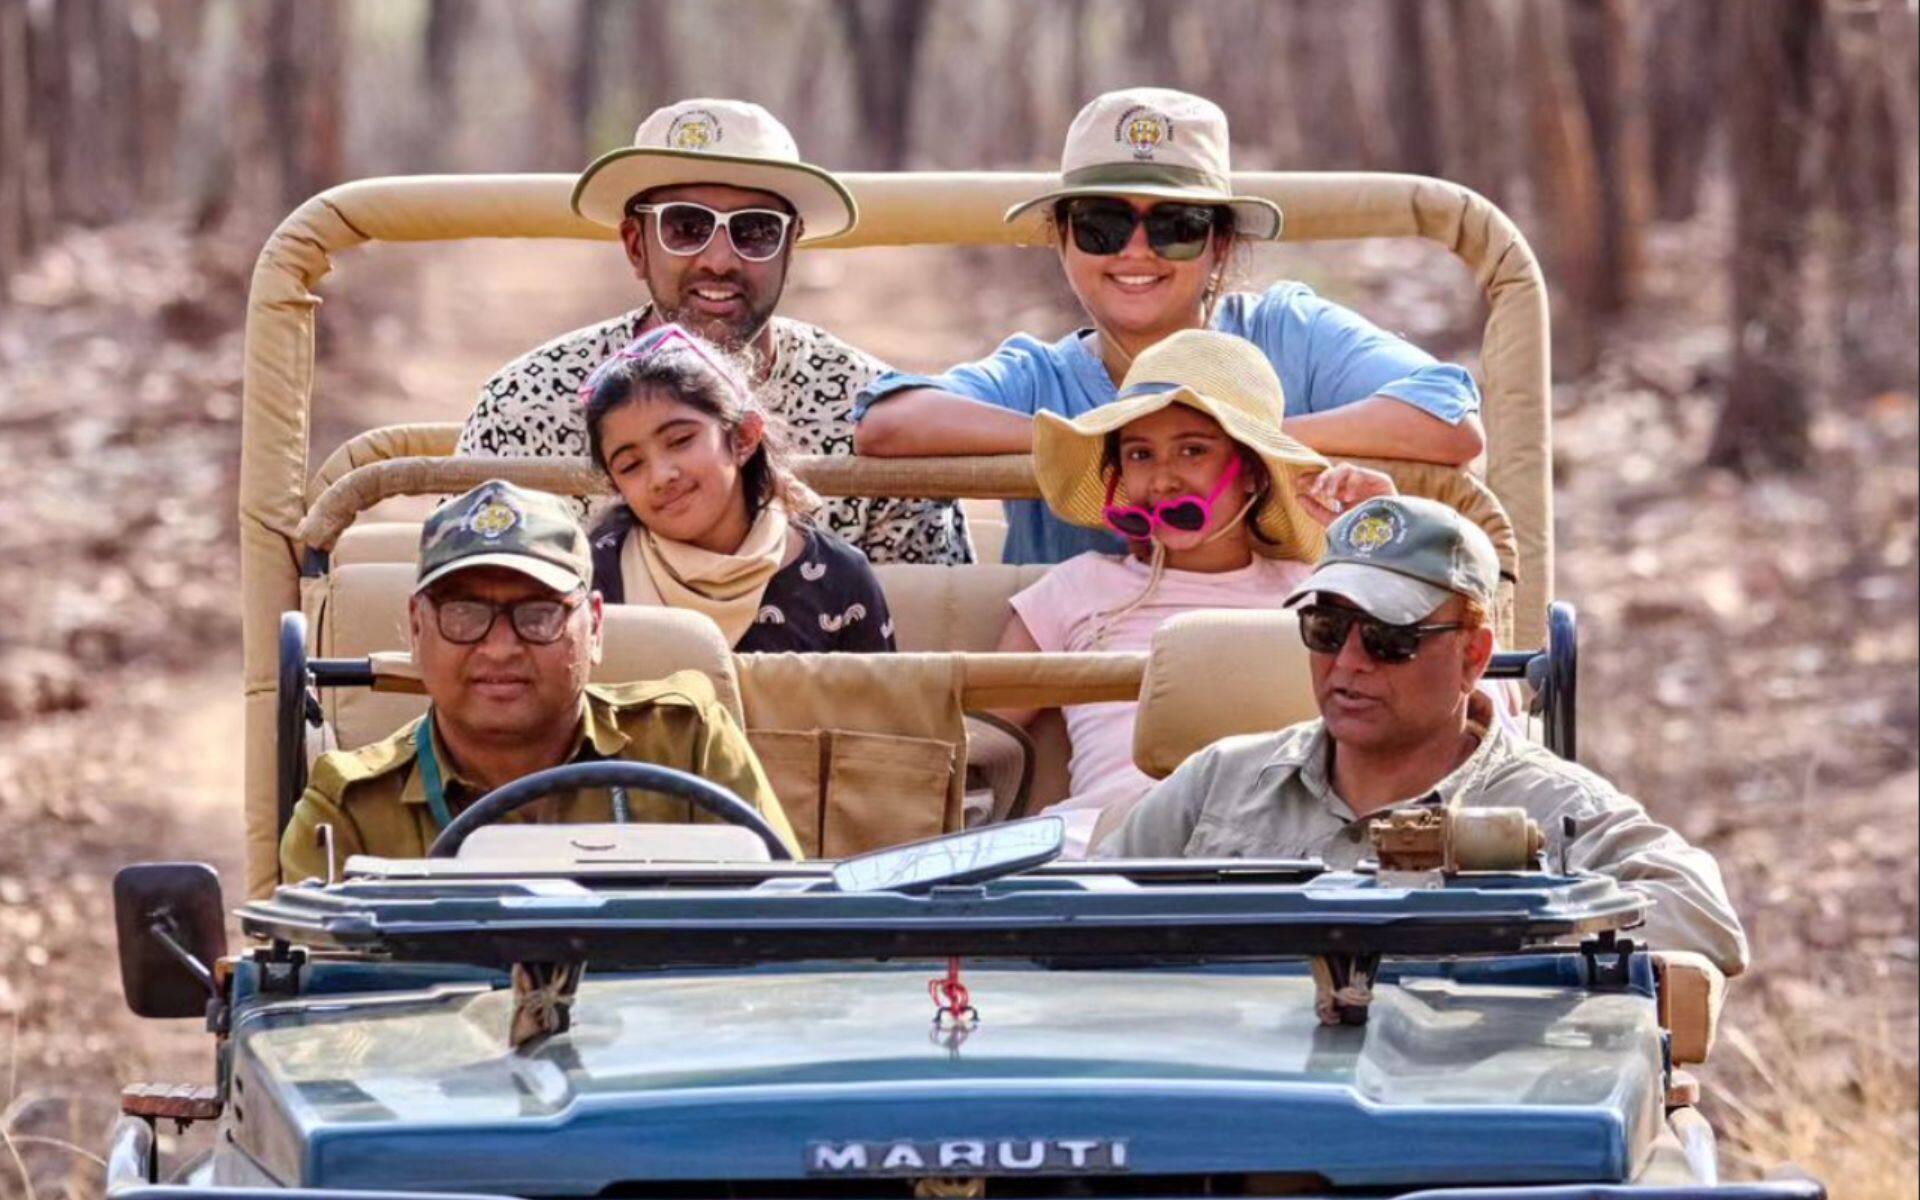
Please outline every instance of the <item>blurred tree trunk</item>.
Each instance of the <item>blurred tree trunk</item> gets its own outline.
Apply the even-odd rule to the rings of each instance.
[[[638,81],[638,103],[635,112],[629,114],[631,125],[636,126],[647,114],[680,98],[678,69],[674,50],[677,26],[672,0],[628,0],[620,6],[632,24],[631,42]]]
[[[1731,191],[1740,199],[1734,208],[1734,242],[1731,253],[1733,362],[1730,381],[1706,461],[1748,476],[1770,469],[1802,469],[1809,463],[1811,407],[1804,358],[1804,263],[1812,196],[1806,159],[1812,132],[1815,58],[1822,25],[1822,5],[1801,0],[1746,0],[1727,9],[1728,35],[1724,40]]]
[[[1134,25],[1131,39],[1133,56],[1140,65],[1141,83],[1159,87],[1176,87],[1181,79],[1178,42],[1181,7],[1179,0],[1136,0]]]
[[[1600,190],[1590,124],[1568,56],[1567,37],[1559,5],[1528,3],[1521,8],[1520,47],[1530,131],[1530,182],[1535,209],[1546,236],[1538,239],[1552,295],[1555,366],[1560,375],[1578,375],[1590,370],[1597,360],[1598,340],[1595,323],[1598,310],[1603,239]]]
[[[1443,150],[1450,121],[1435,81],[1429,51],[1439,32],[1440,15],[1426,0],[1393,4],[1388,11],[1388,38],[1384,56],[1387,124],[1395,154],[1389,168],[1398,171],[1437,176],[1443,171]]]
[[[567,137],[572,141],[564,157],[583,166],[589,156],[594,134],[593,124],[598,108],[602,85],[601,52],[610,5],[608,0],[581,0],[574,14],[571,53],[571,69],[568,76],[568,112]]]
[[[549,170],[566,168],[579,157],[570,132],[573,127],[570,102],[571,88],[570,31],[557,31],[533,7],[516,5],[508,8],[513,37],[526,68],[525,77],[531,96],[528,133],[530,157],[536,167]]]
[[[1446,85],[1457,107],[1453,122],[1454,135],[1447,148],[1446,169],[1448,176],[1504,207],[1513,168],[1509,108],[1510,88],[1492,83],[1509,79],[1513,57],[1509,30],[1493,0],[1446,0],[1446,25],[1451,51]]]
[[[1369,169],[1381,165],[1384,139],[1376,134],[1373,115],[1362,102],[1355,81],[1347,25],[1354,11],[1344,0],[1299,0],[1288,9],[1292,22],[1285,55],[1292,81],[1290,103],[1300,112],[1315,114],[1307,123],[1305,141],[1307,161],[1298,164],[1299,169]]]
[[[36,149],[30,137],[30,79],[27,49],[29,22],[26,0],[0,0],[0,297],[4,296],[5,281],[19,268],[32,241],[30,194],[35,185],[32,159]]]
[[[296,0],[272,0],[266,9],[260,83],[265,121],[265,143],[271,157],[275,188],[281,208],[289,209],[344,177],[344,99],[342,88],[345,43],[342,7],[332,4],[314,4]]]
[[[1824,88],[1822,127],[1828,131],[1822,173],[1837,220],[1830,265],[1838,333],[1840,383],[1855,397],[1916,386],[1916,305],[1912,264],[1904,246],[1910,231],[1903,228],[1915,167],[1911,125],[1902,116],[1903,99],[1910,104],[1911,90],[1901,87],[1914,42],[1911,9],[1897,0],[1833,10],[1820,69]]]
[[[460,60],[475,10],[467,0],[430,0],[420,44],[420,72],[426,92],[422,108],[425,118],[419,150],[420,170],[443,169],[450,160],[449,145],[455,135],[460,111],[458,85]]]
[[[1230,10],[1224,4],[1202,9],[1197,31],[1200,54],[1232,89],[1214,97],[1229,111],[1233,136],[1233,161],[1237,169],[1286,167],[1302,158],[1300,119],[1283,88],[1290,68],[1282,56],[1290,15],[1284,5],[1236,0]]]
[[[929,13],[929,0],[838,0],[836,8],[851,63],[858,115],[877,148],[877,168],[895,171],[906,166],[912,130],[912,111],[919,52]]]
[[[1091,39],[1088,18],[1089,0],[1066,0],[1064,7],[1068,67],[1064,75],[1067,91],[1065,108],[1074,114],[1094,97],[1090,94],[1089,43]],[[1064,128],[1059,137],[1064,142]]]
[[[1599,189],[1599,241],[1592,297],[1597,315],[1618,316],[1631,303],[1640,257],[1640,236],[1651,208],[1651,187],[1640,55],[1637,51],[1639,0],[1573,0],[1567,9],[1570,54],[1592,137],[1594,163]]]
[[[1649,156],[1653,185],[1653,214],[1663,222],[1690,219],[1697,211],[1700,190],[1723,96],[1721,85],[1722,55],[1716,50],[1724,33],[1726,5],[1696,0],[1655,0],[1648,16],[1647,91]]]

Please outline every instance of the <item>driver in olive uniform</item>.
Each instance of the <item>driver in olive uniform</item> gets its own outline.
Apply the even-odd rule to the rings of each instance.
[[[429,712],[378,744],[321,755],[281,841],[281,872],[287,882],[326,876],[328,864],[321,826],[331,826],[337,862],[354,853],[420,858],[453,816],[485,793],[537,771],[573,762],[622,759],[677,768],[726,787],[757,810],[798,854],[792,830],[750,745],[703,673],[687,669],[653,682],[589,687],[587,674],[602,652],[602,600],[590,587],[590,545],[562,499],[493,480],[440,507],[423,526],[416,587],[408,605],[409,644],[430,701]],[[605,823],[615,817],[607,789],[556,794],[504,820]],[[681,822],[695,819],[688,802],[630,790],[628,812],[635,822]]]

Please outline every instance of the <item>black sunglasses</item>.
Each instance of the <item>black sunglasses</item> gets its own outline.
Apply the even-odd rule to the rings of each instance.
[[[1431,635],[1466,628],[1462,623],[1418,624],[1402,625],[1390,624],[1354,609],[1315,604],[1304,607],[1299,612],[1299,627],[1302,640],[1311,652],[1330,655],[1338,654],[1347,641],[1351,630],[1358,626],[1362,648],[1371,658],[1384,664],[1399,664],[1411,661],[1416,657],[1421,641]]]
[[[1066,216],[1076,247],[1087,255],[1108,256],[1120,253],[1130,240],[1136,227],[1144,222],[1149,246],[1159,257],[1171,261],[1190,261],[1202,255],[1222,211],[1215,206],[1177,202],[1161,202],[1142,212],[1123,200],[1110,197],[1075,198],[1066,205]]]
[[[437,628],[441,636],[449,642],[465,645],[479,643],[487,637],[501,613],[505,612],[517,636],[526,643],[544,645],[555,643],[564,632],[568,619],[585,598],[583,593],[575,593],[572,597],[559,599],[529,599],[506,605],[472,599],[432,600]]]

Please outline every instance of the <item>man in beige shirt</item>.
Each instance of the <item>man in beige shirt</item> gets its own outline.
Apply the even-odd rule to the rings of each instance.
[[[1309,600],[1299,615],[1321,717],[1276,733],[1227,738],[1195,754],[1145,798],[1096,852],[1103,858],[1228,857],[1316,857],[1336,869],[1350,868],[1369,852],[1367,829],[1372,818],[1396,808],[1431,803],[1525,808],[1545,833],[1550,861],[1611,876],[1654,901],[1642,936],[1654,948],[1699,951],[1732,976],[1746,967],[1748,945],[1713,858],[1649,817],[1640,805],[1591,772],[1500,729],[1478,684],[1495,647],[1489,617],[1498,581],[1498,559],[1485,533],[1446,505],[1407,496],[1372,499],[1334,523],[1325,558],[1287,603]]]

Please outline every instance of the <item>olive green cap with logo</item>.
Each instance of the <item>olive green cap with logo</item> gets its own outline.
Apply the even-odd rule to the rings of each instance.
[[[587,586],[593,574],[588,540],[565,500],[552,494],[524,489],[502,480],[490,480],[440,507],[423,523],[415,594],[457,571],[480,567],[497,567],[519,572],[563,595]]]
[[[1445,504],[1419,497],[1397,496],[1371,499],[1338,518],[1327,530],[1327,549],[1312,574],[1286,598],[1288,607],[1319,593],[1343,598],[1382,622],[1402,625],[1420,622],[1454,595],[1465,596],[1492,610],[1499,581],[1499,560],[1489,536],[1475,523]]]

